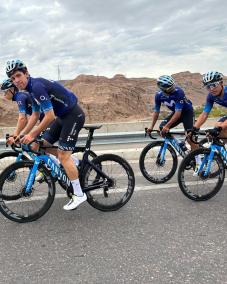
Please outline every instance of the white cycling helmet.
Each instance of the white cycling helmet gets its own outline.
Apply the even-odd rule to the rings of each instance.
[[[211,71],[206,72],[208,73],[203,74],[203,76],[202,80],[204,85],[206,85],[210,83],[213,83],[223,81],[223,74],[217,71],[215,71],[211,70]]]
[[[6,73],[8,77],[11,77],[14,72],[17,71],[23,71],[21,70],[27,71],[27,67],[26,66],[21,60],[17,59],[15,59],[8,61],[6,64]]]
[[[167,75],[164,75],[160,76],[157,80],[157,85],[160,89],[165,91],[165,90],[169,89],[175,85],[175,81],[174,80],[171,76]]]

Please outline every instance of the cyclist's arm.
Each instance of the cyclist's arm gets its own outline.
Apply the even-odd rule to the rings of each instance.
[[[213,98],[209,93],[206,100],[206,103],[204,107],[203,111],[199,116],[197,119],[197,120],[194,125],[195,128],[200,128],[204,123],[207,119],[211,110],[212,110],[214,102]]]
[[[169,128],[170,128],[172,124],[176,122],[180,117],[182,112],[181,110],[177,110],[172,117],[165,126]]]
[[[35,129],[31,131],[30,135],[33,137],[37,137],[40,133],[46,129],[51,122],[55,119],[55,115],[53,109],[50,110],[46,112],[45,111],[45,115],[44,117],[40,123]],[[36,122],[38,121],[39,117],[39,116],[38,114],[38,118]]]
[[[18,119],[17,123],[16,128],[13,134],[14,136],[18,136],[21,132],[26,126],[28,121],[27,119],[27,115],[24,113],[19,113]]]
[[[32,115],[30,117],[26,126],[23,130],[21,134],[24,135],[29,133],[36,124],[39,119],[39,114],[40,114],[39,112],[35,112],[33,111]]]
[[[154,111],[152,115],[152,123],[150,128],[152,131],[158,119],[160,112],[158,112]]]
[[[203,123],[204,125],[204,123],[207,119],[209,115],[209,112],[205,112],[203,111],[199,116],[197,119],[197,120],[194,125],[195,128],[200,128]]]

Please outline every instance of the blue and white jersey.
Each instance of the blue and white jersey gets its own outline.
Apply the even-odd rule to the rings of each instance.
[[[207,96],[206,103],[204,107],[203,112],[209,113],[213,107],[213,104],[216,103],[222,106],[227,107],[227,86],[224,86],[224,94],[222,98],[217,97],[219,96],[213,96],[210,92]]]
[[[29,77],[29,80],[26,89],[31,95],[32,101],[32,109],[35,113],[42,109],[45,113],[46,112],[52,109],[57,117],[62,117],[67,113],[76,105],[78,100],[76,96],[71,92],[65,88],[60,84],[54,81],[50,81],[46,79],[42,78],[35,78]]]
[[[29,93],[21,91],[17,91],[13,96],[12,100],[16,102],[17,102],[19,111],[19,113],[24,113],[26,115],[31,115],[32,113],[32,100],[30,95],[29,94]]]
[[[176,87],[174,91],[170,94],[166,94],[162,91],[157,92],[155,96],[155,102],[154,111],[156,112],[160,112],[161,103],[162,104],[163,104],[169,108],[170,110],[175,112],[176,111],[189,110],[193,110],[192,102],[186,98],[184,91],[179,87]]]

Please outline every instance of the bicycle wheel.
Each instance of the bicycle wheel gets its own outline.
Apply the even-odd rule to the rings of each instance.
[[[156,184],[163,183],[164,183],[170,179],[175,174],[177,167],[178,161],[176,153],[172,146],[168,145],[166,150],[165,157],[164,161],[160,161],[160,156],[159,154],[165,142],[161,141],[156,141],[158,142],[153,142],[147,145],[142,151],[139,160],[139,166],[142,173],[145,178],[149,181]]]
[[[107,182],[106,179],[102,178],[92,166],[88,165],[85,168],[82,174],[81,182],[82,188],[90,187],[88,185],[94,185],[97,183],[101,183],[100,188],[86,192],[87,196],[87,200],[90,205],[99,210],[104,211],[112,211],[117,210],[123,206],[128,202],[132,195],[134,190],[135,184],[135,180],[134,173],[131,167],[128,162],[119,156],[111,154],[103,154],[94,159],[92,162],[98,167],[109,177],[112,179],[113,183],[110,186]]]
[[[183,159],[178,171],[178,182],[181,190],[185,196],[192,200],[197,201],[204,201],[209,199],[216,195],[221,188],[223,184],[225,176],[225,170],[223,161],[221,157],[216,153],[215,154],[211,164],[210,171],[206,177],[205,175],[205,171],[207,167],[208,163],[207,157],[208,157],[210,153],[210,149],[200,148],[190,153]],[[199,174],[195,173],[196,161],[196,156],[200,155],[202,161],[206,159],[202,170]]]
[[[18,152],[12,151],[6,151],[8,152],[4,152],[0,153],[0,173],[8,166],[13,163],[15,163],[17,158],[19,154]],[[21,160],[28,160],[28,158],[24,155],[22,155]]]
[[[25,191],[25,186],[27,178],[33,166],[34,162],[32,161],[20,161],[9,166],[1,173],[0,178],[0,211],[4,216],[13,221],[21,223],[29,222],[34,221],[41,217],[48,211],[54,200],[55,192],[55,184],[53,179],[48,169],[44,165],[40,164],[39,169],[43,174],[46,182],[41,184],[35,181],[34,181],[31,192],[26,194]],[[10,179],[13,174],[14,179]]]

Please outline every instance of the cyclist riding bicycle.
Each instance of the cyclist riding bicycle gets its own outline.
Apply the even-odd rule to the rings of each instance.
[[[202,79],[204,87],[206,87],[207,91],[209,92],[206,99],[206,103],[203,109],[203,112],[201,113],[193,127],[193,131],[195,132],[199,130],[202,125],[204,124],[208,117],[211,110],[212,110],[214,103],[218,103],[217,104],[222,106],[227,107],[227,86],[223,86],[223,74],[217,71],[209,71],[203,75]],[[218,136],[219,134],[222,136],[227,136],[227,134],[225,130],[223,130],[227,128],[227,116],[223,116],[216,122],[215,127],[212,131],[213,131],[212,135]]]
[[[171,114],[166,117],[161,123],[159,127],[162,136],[172,128],[173,128],[182,122],[186,133],[193,127],[194,119],[194,113],[192,103],[189,99],[187,99],[183,90],[178,86],[176,86],[174,79],[168,75],[161,75],[157,80],[157,86],[159,87],[160,91],[157,92],[155,96],[155,102],[154,111],[152,117],[152,122],[151,126],[146,130],[151,133],[159,117],[161,104],[163,104],[172,111]],[[195,148],[195,144],[188,139],[187,140],[193,150]]]
[[[4,99],[11,100],[17,102],[19,114],[17,123],[16,128],[14,132],[7,141],[8,144],[13,144],[15,141],[16,137],[18,137],[27,124],[28,120],[32,113],[32,101],[28,93],[24,91],[19,91],[10,79],[6,79],[2,82],[1,89],[4,93]],[[41,121],[43,117],[43,113],[41,113],[39,120]]]
[[[71,156],[72,152],[75,148],[79,132],[83,126],[85,121],[85,115],[83,111],[79,106],[77,97],[71,92],[55,81],[50,81],[43,78],[34,78],[29,75],[27,67],[20,59],[8,61],[6,65],[6,73],[16,87],[20,90],[26,90],[29,94],[32,101],[32,114],[27,125],[23,131],[24,136],[21,140],[21,143],[28,144],[43,131],[49,126],[49,129],[45,131],[43,136],[44,142],[44,146],[50,146],[58,141],[58,149],[49,149],[48,152],[53,154],[58,157],[66,173],[72,184],[73,190],[73,194],[72,198],[63,208],[66,210],[71,210],[76,208],[83,202],[87,200],[86,194],[82,192],[78,176],[78,171]],[[38,120],[41,109],[44,111],[44,117],[40,124],[35,128],[33,128]]]

